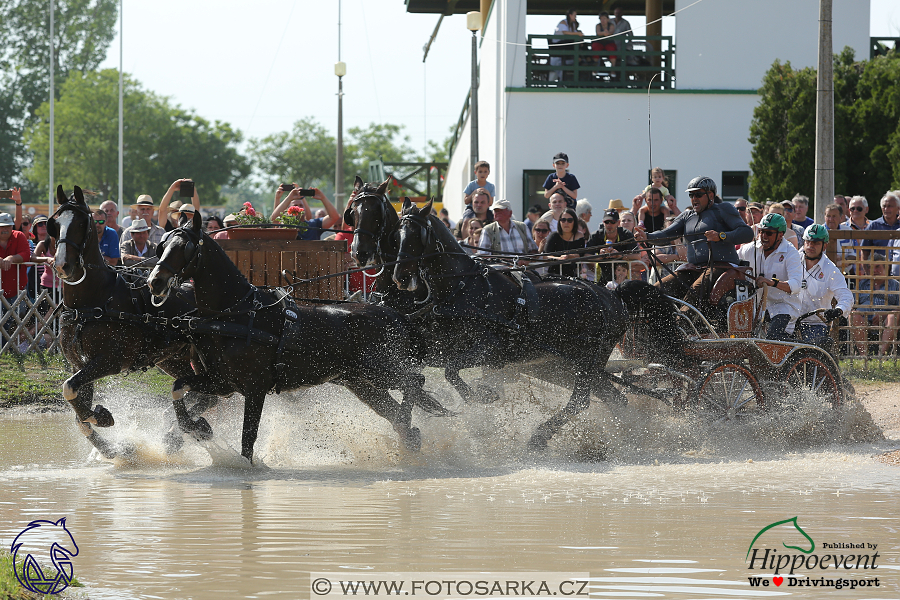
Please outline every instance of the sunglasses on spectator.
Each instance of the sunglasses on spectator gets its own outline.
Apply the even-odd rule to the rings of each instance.
[[[99,220],[95,219],[95,224],[99,225],[103,225],[105,224],[105,220]]]
[[[863,207],[858,206],[854,207],[850,207],[851,212],[852,211],[859,212],[864,212],[866,209]]]
[[[533,231],[537,233],[546,234],[550,232],[549,228],[534,228],[534,230]]]
[[[689,192],[689,197],[692,198],[701,198],[705,196],[707,192],[703,191],[696,191],[692,192]]]
[[[736,207],[739,212],[746,212],[747,208],[748,207],[742,206],[738,207]]]
[[[570,223],[574,222],[574,219],[572,218],[562,218],[558,220],[564,223]]]

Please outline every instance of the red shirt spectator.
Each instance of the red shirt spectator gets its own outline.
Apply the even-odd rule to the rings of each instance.
[[[18,263],[26,262],[30,259],[31,251],[24,232],[13,230],[13,219],[8,213],[2,213],[0,217],[0,279],[2,283],[3,294],[5,298],[12,299],[16,297],[19,291],[25,288],[27,283],[27,266]]]

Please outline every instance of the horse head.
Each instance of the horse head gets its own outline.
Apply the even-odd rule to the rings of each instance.
[[[11,547],[14,561],[16,577],[22,585],[31,591],[41,594],[56,594],[68,586],[73,576],[73,566],[70,558],[78,555],[79,551],[73,537],[66,527],[65,517],[55,522],[42,520],[32,521],[15,539]],[[50,562],[56,570],[56,573],[44,573],[40,563],[46,566]]]
[[[207,236],[203,231],[202,218],[198,210],[190,221],[183,217],[180,227],[165,234],[156,248],[158,262],[151,272],[147,281],[149,289],[154,296],[163,300],[167,299],[171,289],[177,287],[180,279],[192,277],[196,272],[199,265],[203,247]]]
[[[57,189],[57,197],[60,207],[47,222],[47,232],[56,242],[56,252],[54,258],[54,269],[60,279],[67,283],[74,285],[83,281],[87,273],[84,260],[87,247],[96,246],[99,254],[99,244],[95,231],[91,210],[85,201],[82,189],[75,185],[73,197],[66,198],[61,184]]]
[[[382,260],[385,252],[392,253],[396,252],[396,242],[392,243],[393,231],[398,219],[386,196],[389,178],[379,185],[364,182],[358,175],[355,181],[353,198],[348,205],[344,213],[344,222],[353,228],[354,237],[351,246],[351,256],[360,267],[374,265],[377,260]]]
[[[409,199],[405,198],[403,204],[399,227],[399,243],[398,258],[402,261],[394,267],[393,280],[400,290],[414,291],[418,288],[421,269],[421,258],[436,249],[436,241],[432,224],[430,218],[433,199],[420,209],[415,206]]]

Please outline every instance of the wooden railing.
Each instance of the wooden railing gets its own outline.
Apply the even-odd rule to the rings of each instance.
[[[638,36],[607,38],[549,35],[528,35],[526,51],[526,87],[539,88],[640,88],[673,89],[675,85],[674,54],[675,47],[670,36]],[[592,48],[593,41],[610,43],[618,42],[618,50],[601,50]]]

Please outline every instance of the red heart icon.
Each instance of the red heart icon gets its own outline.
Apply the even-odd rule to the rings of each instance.
[[[776,586],[780,586],[783,582],[783,577],[777,576],[779,577],[773,577],[773,581]]]

